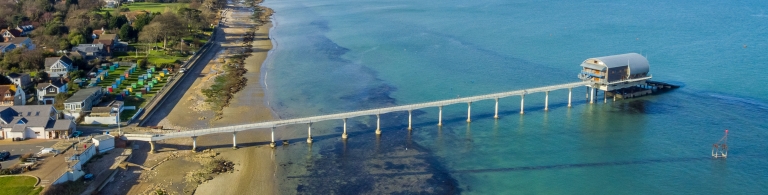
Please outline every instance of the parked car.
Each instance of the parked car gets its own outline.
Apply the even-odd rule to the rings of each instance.
[[[82,132],[80,131],[74,131],[70,136],[70,138],[78,137],[82,135]]]
[[[10,156],[10,152],[6,151],[2,151],[1,153],[0,151],[0,161],[4,161],[9,159],[7,158],[10,158],[11,154]]]

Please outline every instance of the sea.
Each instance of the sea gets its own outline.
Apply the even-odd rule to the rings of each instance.
[[[588,58],[635,52],[649,59],[652,80],[680,85],[678,89],[639,98],[604,102],[600,92],[594,105],[587,102],[585,87],[573,88],[573,107],[567,108],[568,89],[549,92],[549,111],[544,110],[544,92],[525,96],[524,114],[520,114],[520,96],[499,99],[499,119],[494,119],[494,100],[472,102],[472,122],[467,124],[467,104],[445,105],[443,112],[443,127],[437,126],[438,108],[413,110],[413,130],[407,130],[408,112],[381,113],[381,136],[375,135],[376,116],[349,118],[347,128],[349,139],[342,140],[342,121],[319,121],[311,124],[313,144],[307,144],[308,124],[297,124],[278,129],[276,139],[289,141],[275,149],[276,178],[280,194],[768,194],[768,50],[768,0],[727,1],[705,0],[652,1],[646,0],[583,0],[579,1],[525,0],[387,0],[268,0],[261,4],[275,10],[271,35],[274,47],[262,67],[261,78],[266,90],[266,103],[280,119],[288,119],[424,102],[576,82],[581,62]],[[711,158],[712,146],[724,137],[727,128],[728,158]]]

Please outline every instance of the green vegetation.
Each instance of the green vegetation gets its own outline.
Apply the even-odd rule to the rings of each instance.
[[[174,11],[183,8],[189,7],[189,3],[161,3],[139,2],[124,4],[117,9],[123,9],[127,8],[130,11],[134,12],[135,11],[146,11],[152,13],[158,12],[162,13],[168,11]],[[115,8],[105,8],[97,13],[104,15],[108,12],[114,12]]]
[[[37,182],[37,179],[33,177],[27,176],[9,176],[7,177],[0,177],[0,192],[5,195],[32,195],[39,194],[42,188],[38,187],[34,187]]]
[[[242,65],[247,55],[236,55],[229,58],[227,63],[224,65],[225,73],[216,77],[213,84],[207,89],[202,89],[203,96],[206,96],[205,102],[209,103],[217,116],[220,116],[223,108],[229,105],[229,103],[234,94],[240,91],[245,85],[248,79],[243,76],[247,71]]]

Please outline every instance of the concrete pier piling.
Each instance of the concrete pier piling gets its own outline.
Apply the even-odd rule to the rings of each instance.
[[[348,138],[347,131],[347,120],[345,117],[343,120],[343,130],[342,139],[346,139]]]
[[[589,93],[590,100],[590,104],[593,104],[594,102],[594,97],[595,89],[596,88],[592,87],[590,89],[590,95]]]
[[[521,97],[521,103],[520,114],[524,114],[524,100],[525,94],[522,94]]]
[[[382,134],[381,133],[380,126],[380,114],[378,114],[376,115],[377,119],[377,120],[376,132],[374,132],[378,135]]]
[[[271,129],[271,138],[270,147],[274,148],[276,146],[275,139],[275,131],[276,127],[273,126]]]
[[[233,132],[233,149],[237,149],[236,134],[236,132]]]
[[[443,106],[439,106],[439,113],[438,122],[438,126],[442,126],[442,114]]]
[[[197,136],[193,136],[191,137],[193,141],[192,146],[192,151],[195,152],[197,151],[196,144]]]
[[[409,114],[408,121],[408,130],[412,130],[412,110],[409,110],[408,113]]]
[[[498,112],[499,102],[499,98],[495,98],[495,110],[494,119],[499,119]]]
[[[307,143],[311,144],[312,143],[311,130],[312,129],[311,126],[312,123],[310,123],[312,122],[308,123],[308,134]]]
[[[549,91],[546,91],[545,94],[545,106],[544,110],[547,111],[548,111],[548,103]]]
[[[150,154],[154,154],[155,152],[155,142],[153,141],[149,141],[150,146],[150,150],[149,152]]]
[[[468,109],[467,118],[466,122],[469,123],[471,122],[471,103],[473,102],[468,102]]]

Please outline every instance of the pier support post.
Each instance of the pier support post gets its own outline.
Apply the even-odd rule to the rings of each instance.
[[[271,129],[271,138],[270,147],[274,148],[276,146],[275,139],[275,135],[274,137],[275,133],[274,134],[275,130],[276,127],[273,126]]]
[[[466,119],[467,123],[469,123],[471,122],[471,102],[468,102],[468,110],[467,121]]]
[[[412,110],[409,110],[408,112],[409,116],[408,121],[408,130],[412,130]]]
[[[571,106],[571,94],[573,94],[573,88],[568,88],[568,108],[572,107]]]
[[[381,133],[380,126],[380,116],[379,114],[375,115],[377,116],[377,125],[376,132],[374,132],[378,135],[382,134]]]
[[[149,141],[150,146],[150,150],[149,153],[152,154],[156,153],[155,150],[155,145],[154,141]]]
[[[237,144],[236,139],[236,132],[233,132],[233,149],[237,149],[237,146],[236,142]]]
[[[438,126],[442,126],[442,114],[443,106],[439,106],[439,115],[438,122]]]
[[[607,103],[607,91],[604,91],[604,103]]]
[[[545,94],[545,106],[544,110],[547,111],[548,111],[548,97],[549,91],[546,91]]]
[[[343,130],[342,139],[347,139],[348,137],[346,130],[347,130],[347,120],[345,117],[343,120]]]
[[[590,104],[593,104],[594,102],[594,94],[595,90],[594,92],[595,88],[593,87],[591,87],[591,90],[589,94],[590,100]]]
[[[613,92],[613,96],[612,94],[613,98],[614,103],[616,100],[616,92]]]
[[[192,136],[193,143],[192,144],[192,151],[194,152],[198,151],[196,149],[196,142],[197,136]]]
[[[312,125],[311,121],[309,124],[308,122],[308,134],[307,143],[311,144],[312,143],[311,130],[311,123]]]
[[[494,119],[499,119],[498,113],[499,99],[500,98],[495,98],[495,112]]]
[[[522,94],[521,97],[521,103],[520,114],[524,114],[524,98],[525,94]]]

